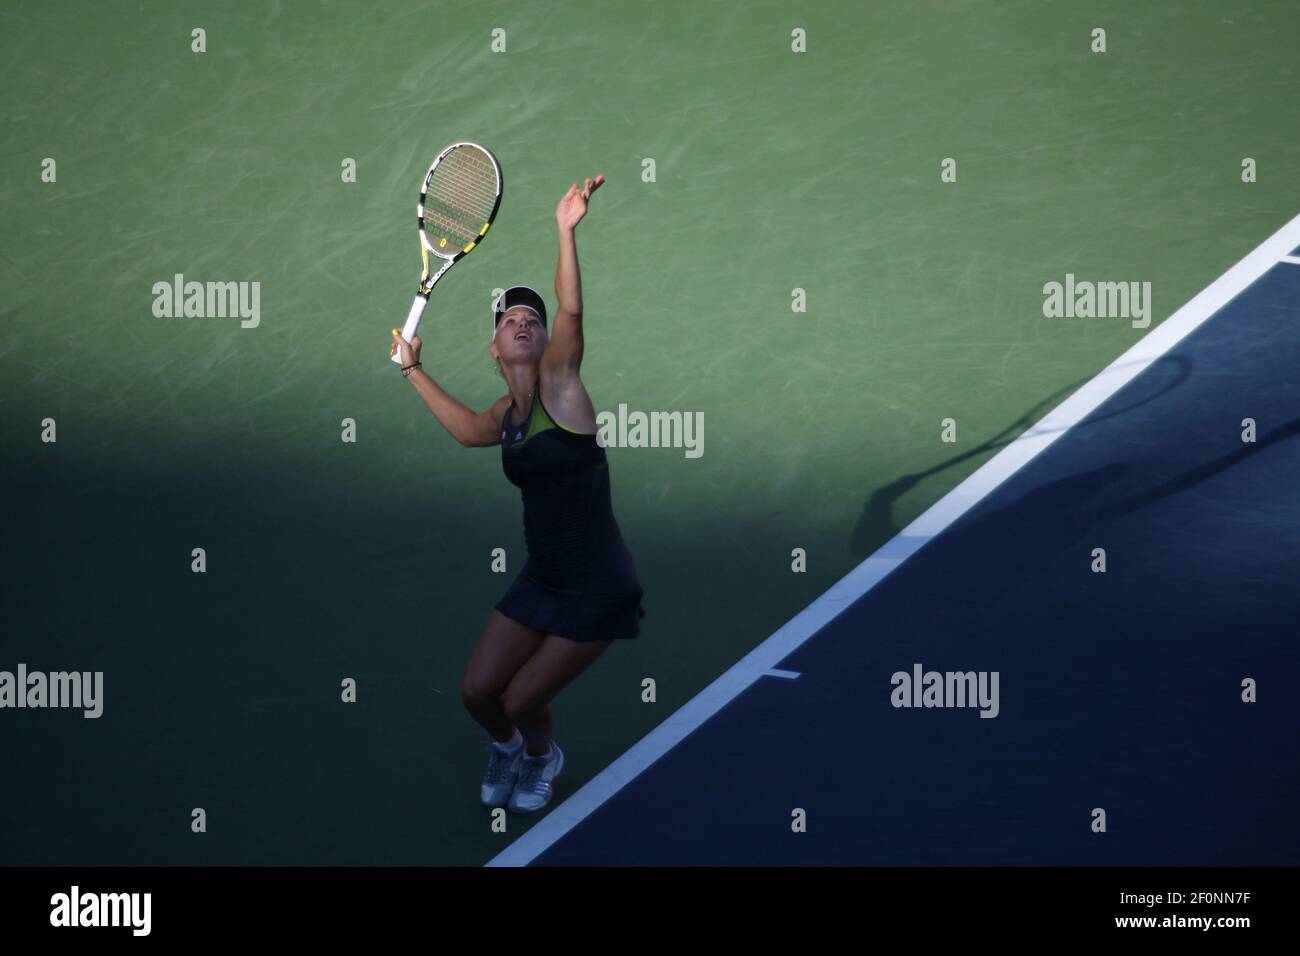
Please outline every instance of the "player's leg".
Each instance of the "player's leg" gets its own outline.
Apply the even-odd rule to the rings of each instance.
[[[494,609],[473,649],[462,680],[461,695],[466,710],[495,740],[504,743],[514,739],[516,727],[506,712],[503,702],[506,691],[516,674],[541,647],[546,638],[542,632],[514,621]]]
[[[513,676],[504,694],[503,703],[508,720],[523,733],[529,755],[540,756],[548,752],[551,742],[552,718],[549,704],[562,689],[586,669],[611,644],[611,640],[582,642],[548,634],[536,651]]]
[[[550,704],[559,691],[590,665],[613,641],[577,642],[549,634],[539,649],[515,675],[506,691],[504,705],[508,717],[523,735],[528,747],[519,764],[517,780],[507,805],[516,812],[534,812],[546,806],[553,795],[553,781],[563,768],[564,754],[552,739],[552,716]]]
[[[480,791],[480,801],[487,807],[505,807],[516,787],[524,756],[524,741],[506,713],[503,704],[505,690],[517,671],[539,648],[545,637],[544,633],[514,621],[494,609],[473,651],[462,681],[461,693],[466,710],[494,738],[488,745],[488,760]]]

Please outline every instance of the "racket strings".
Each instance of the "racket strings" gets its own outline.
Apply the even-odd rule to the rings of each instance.
[[[470,148],[461,148],[445,156],[432,173],[424,199],[424,220],[428,230],[445,234],[448,239],[462,246],[476,239],[498,200],[496,168],[489,158]]]
[[[441,188],[435,188],[425,199],[426,218],[438,217],[451,223],[460,224],[476,233],[488,219],[495,203],[495,192],[485,195],[470,190],[470,186],[453,183]]]

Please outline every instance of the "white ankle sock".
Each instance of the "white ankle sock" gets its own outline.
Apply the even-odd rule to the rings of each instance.
[[[524,742],[522,735],[517,729],[513,738],[508,742],[503,743],[495,740],[491,743],[500,751],[507,754],[514,754],[523,746]]]

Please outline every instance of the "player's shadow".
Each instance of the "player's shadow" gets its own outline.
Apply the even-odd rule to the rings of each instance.
[[[866,501],[849,539],[849,552],[861,560],[901,530],[894,516],[896,502],[926,479],[1011,444],[1021,434],[1032,427],[1040,433],[1050,433],[1053,429],[1035,424],[1089,379],[1080,379],[1048,395],[987,440],[922,471],[904,475],[873,491]],[[1191,376],[1191,362],[1182,356],[1165,356],[1155,362],[1133,381],[1128,383],[1074,428],[1078,430],[1086,429],[1097,423],[1135,410],[1173,391]]]
[[[1239,448],[1195,467],[1148,490],[1122,498],[1099,509],[1097,514],[1098,520],[1110,520],[1140,509],[1172,495],[1184,492],[1225,471],[1239,463],[1249,456],[1253,456],[1280,442],[1300,436],[1300,417],[1268,432],[1252,443],[1242,443]]]
[[[986,502],[942,532],[942,547],[920,549],[896,572],[895,587],[907,590],[910,582],[945,581],[944,600],[925,611],[929,632],[969,637],[967,622],[980,619],[987,607],[1005,599],[1014,602],[1016,593],[1061,555],[1079,551],[1079,543],[1109,524],[1162,500],[1192,490],[1257,454],[1300,436],[1300,421],[1298,417],[1235,449],[1145,488],[1137,485],[1146,471],[1133,462],[1121,461],[1047,480],[1015,495],[994,491]]]

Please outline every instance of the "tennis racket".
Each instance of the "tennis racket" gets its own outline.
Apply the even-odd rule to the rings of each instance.
[[[408,343],[415,337],[430,294],[435,284],[452,266],[475,248],[487,233],[498,211],[502,194],[502,173],[495,156],[481,145],[463,142],[450,145],[441,151],[430,166],[421,185],[418,208],[419,236],[423,266],[419,287],[401,334]],[[394,350],[391,361],[401,364],[400,351]]]

